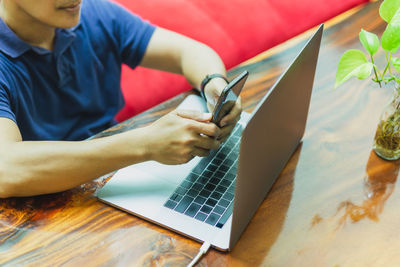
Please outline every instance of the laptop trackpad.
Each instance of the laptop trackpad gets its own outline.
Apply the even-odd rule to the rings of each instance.
[[[153,161],[145,162],[129,166],[118,171],[102,189],[98,191],[98,197],[108,203],[123,209],[127,211],[131,211],[139,215],[143,215],[151,211],[151,213],[156,212],[160,209],[181,182],[201,159],[196,157],[188,163],[180,165],[166,165]]]

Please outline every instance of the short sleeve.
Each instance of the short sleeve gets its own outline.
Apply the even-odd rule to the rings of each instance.
[[[156,27],[118,4],[107,0],[96,0],[89,3],[96,2],[95,8],[98,9],[96,13],[104,30],[110,34],[116,44],[122,62],[133,68],[139,65],[144,55],[151,37]]]
[[[7,118],[13,120],[15,123],[16,121],[16,117],[14,113],[12,112],[11,108],[9,91],[5,88],[5,86],[0,83],[0,117]]]
[[[121,18],[124,17],[122,23],[118,27],[117,34],[119,35],[120,43],[120,49],[121,55],[123,62],[133,68],[137,66],[141,61],[146,51],[149,42],[154,31],[155,27],[147,22],[142,20],[141,18],[130,13],[126,10],[120,10],[121,14]]]

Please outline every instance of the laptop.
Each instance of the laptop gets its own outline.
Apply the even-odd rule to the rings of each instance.
[[[212,151],[208,157],[202,158],[197,157],[183,165],[165,165],[152,161],[136,164],[119,170],[97,193],[99,200],[132,214],[201,242],[208,242],[215,248],[226,252],[232,249],[300,142],[304,134],[323,29],[322,24],[308,41],[294,60],[258,104],[251,114],[243,113],[232,134],[217,151]],[[205,109],[204,102],[195,96],[191,96],[184,101],[190,108]]]

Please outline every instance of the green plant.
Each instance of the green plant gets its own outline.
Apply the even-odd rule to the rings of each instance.
[[[340,58],[336,74],[335,89],[351,77],[356,77],[360,79],[365,79],[373,75],[372,81],[376,82],[381,86],[392,81],[396,82],[394,98],[388,106],[384,109],[377,127],[373,148],[376,153],[383,158],[393,160],[400,158],[400,103],[399,99],[400,95],[400,58],[394,56],[400,46],[400,0],[384,0],[381,4],[379,10],[380,17],[387,23],[386,28],[382,35],[380,41],[376,34],[361,29],[359,36],[360,42],[367,52],[367,56],[363,51],[356,49],[351,49],[345,52]],[[383,69],[379,69],[374,60],[374,56],[378,51],[380,46],[384,50],[386,61]]]
[[[376,34],[361,29],[359,36],[362,45],[368,53],[368,56],[358,49],[351,49],[345,52],[340,59],[336,74],[335,89],[337,87],[352,77],[356,77],[360,79],[365,79],[371,76],[372,72],[374,76],[372,80],[381,86],[382,82],[387,83],[393,80],[399,84],[400,84],[400,77],[395,75],[394,71],[400,74],[400,58],[393,56],[400,46],[400,0],[384,0],[380,6],[379,11],[380,17],[387,22],[387,26],[380,40]],[[374,61],[374,56],[377,52],[380,46],[385,51],[386,59],[386,65],[381,71]]]

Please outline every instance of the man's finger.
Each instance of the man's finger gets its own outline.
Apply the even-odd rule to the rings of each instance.
[[[220,128],[218,127],[213,123],[205,123],[193,121],[192,124],[193,129],[199,134],[201,134],[205,135],[209,137],[216,137],[220,136],[220,132],[221,132]]]
[[[210,113],[206,113],[194,110],[177,110],[175,111],[177,115],[183,118],[190,119],[202,122],[210,121],[212,117],[212,114]]]
[[[220,126],[223,127],[229,124],[236,124],[236,123],[240,117],[242,110],[240,101],[238,101],[227,115],[222,118],[220,122]]]
[[[192,152],[192,155],[195,156],[205,157],[209,155],[210,151],[209,150],[196,147],[195,147]]]
[[[214,137],[218,137],[220,134],[220,129],[213,123],[209,123],[210,119],[211,121],[212,114],[208,113],[203,113],[198,111],[188,110],[177,110],[175,111],[174,111],[177,115],[183,119],[187,120],[188,125],[195,133],[199,134],[203,134],[207,136]]]
[[[230,135],[235,126],[235,124],[233,124],[228,126],[227,126],[221,129],[221,131],[219,139],[222,142],[224,142],[229,135]]]
[[[212,138],[208,136],[202,135],[199,140],[197,144],[194,146],[201,148],[211,150],[209,149],[215,150],[219,148],[221,142],[215,138]]]

